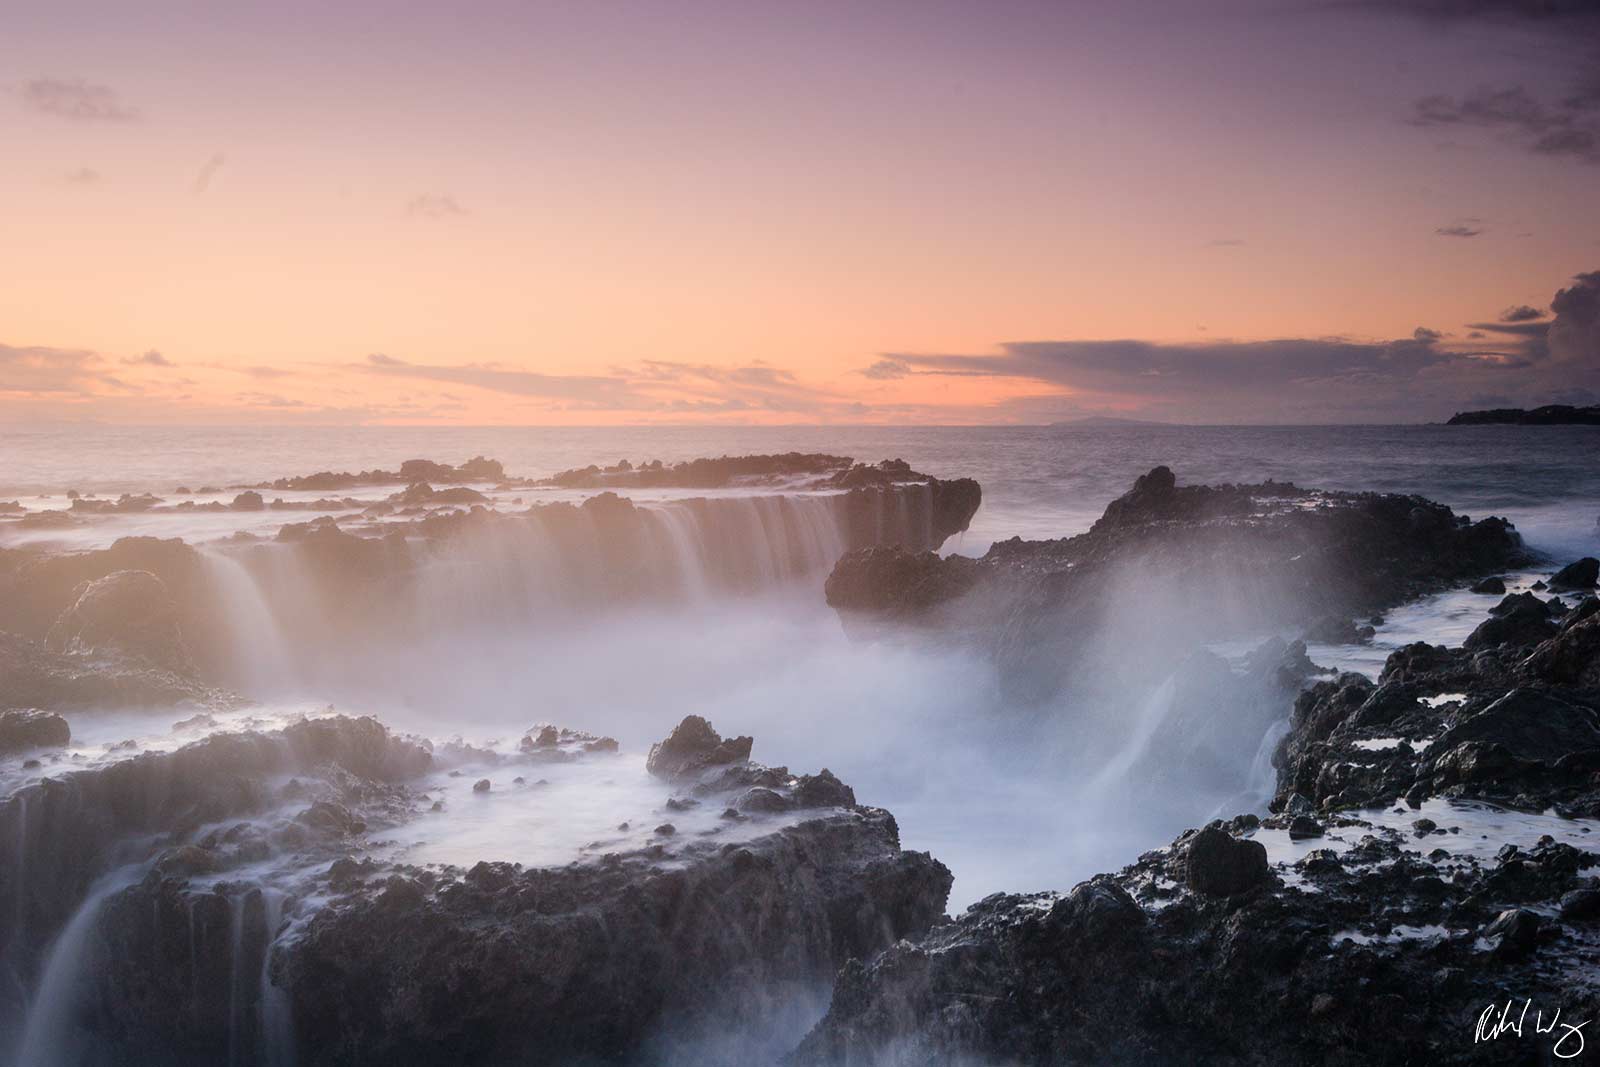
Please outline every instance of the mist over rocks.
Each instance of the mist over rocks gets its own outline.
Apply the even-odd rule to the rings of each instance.
[[[748,761],[754,740],[747,736],[724,740],[704,717],[687,716],[663,741],[652,746],[646,760],[646,769],[650,774],[671,780],[698,778],[707,770]]]
[[[1255,485],[1179,486],[1171,469],[1158,466],[1110,504],[1088,533],[1052,541],[999,541],[978,561],[863,548],[841,558],[827,584],[827,598],[850,626],[886,620],[951,634],[986,650],[997,662],[1008,687],[1020,698],[1037,702],[1060,690],[1088,651],[1132,637],[1153,647],[1183,644],[1200,632],[1211,638],[1316,622],[1312,637],[1363,632],[1353,621],[1445,585],[1525,562],[1531,558],[1511,524],[1497,517],[1473,521],[1420,497],[1310,490],[1271,481]]]
[[[358,824],[393,822],[411,803],[395,785],[422,774],[432,763],[427,747],[396,737],[374,719],[337,717],[298,722],[273,733],[217,733],[169,752],[140,754],[90,769],[52,768],[51,777],[15,788],[0,807],[0,834],[15,847],[16,862],[0,865],[0,912],[15,920],[0,924],[0,960],[11,975],[38,974],[45,950],[101,879],[124,865],[145,863],[172,876],[258,862],[275,850],[307,846],[311,835],[339,835]],[[307,816],[275,830],[243,822],[227,828],[228,820],[251,820],[298,799],[311,803]],[[21,1033],[22,984],[0,984],[0,1016],[11,1034]]]
[[[71,552],[47,546],[0,549],[0,631],[51,641],[52,650],[83,647],[88,636],[98,651],[134,648],[150,666],[238,686],[250,680],[239,664],[268,652],[281,660],[255,672],[282,673],[284,658],[318,661],[351,644],[380,648],[415,639],[425,613],[440,608],[524,617],[548,608],[574,615],[724,592],[759,592],[826,571],[845,550],[898,543],[916,551],[931,550],[968,526],[982,496],[971,479],[941,480],[913,471],[901,460],[866,467],[838,457],[753,456],[679,465],[679,481],[750,482],[740,494],[638,503],[608,488],[580,501],[490,497],[511,485],[498,462],[479,458],[458,467],[410,460],[397,471],[282,479],[270,487],[303,492],[395,481],[407,487],[380,500],[268,500],[246,489],[233,502],[150,507],[150,521],[178,520],[197,507],[219,512],[328,512],[199,546],[175,538],[121,537],[105,548]],[[124,624],[113,641],[100,623],[89,629],[71,612],[86,595],[80,615],[96,604],[143,604],[174,626],[158,641],[153,620],[137,640]],[[145,575],[89,587],[125,570]]]
[[[1600,856],[1600,602],[1591,597],[1562,612],[1560,630],[1532,649],[1514,638],[1469,649],[1414,644],[1393,653],[1376,683],[1352,673],[1314,684],[1301,695],[1274,759],[1280,775],[1270,818],[1243,815],[1189,832],[1114,874],[1098,875],[1065,893],[995,894],[926,934],[844,967],[828,1013],[786,1061],[793,1065],[1144,1063],[1511,1064],[1544,1060],[1556,1045],[1573,1054],[1600,1008],[1592,872]],[[1542,1012],[1544,1031],[1517,1042],[1475,1043],[1472,1028],[1509,999]]]
[[[44,748],[63,748],[70,742],[71,734],[68,721],[58,714],[34,709],[0,710],[0,756]]]
[[[0,992],[0,1020],[27,1057],[48,1046],[89,1064],[144,1059],[166,1063],[525,1062],[763,1062],[790,1048],[814,1018],[840,965],[926,930],[943,916],[952,875],[928,854],[901,850],[897,824],[888,811],[857,805],[852,789],[828,771],[800,775],[750,762],[751,738],[725,739],[692,715],[656,747],[650,760],[683,791],[667,805],[680,829],[641,847],[577,850],[566,864],[526,867],[488,857],[468,867],[408,864],[403,853],[385,856],[386,837],[430,814],[429,774],[454,766],[491,768],[481,804],[517,787],[494,768],[617,760],[615,740],[542,723],[507,752],[399,737],[371,718],[304,719],[272,732],[219,732],[169,752],[137,755],[20,787],[0,806],[0,832],[25,861],[0,868],[0,924],[0,960],[11,979]],[[43,976],[34,1007],[20,997],[28,975]]]
[[[55,651],[122,651],[146,658],[153,665],[182,674],[193,674],[194,668],[177,623],[178,608],[165,584],[158,576],[143,570],[119,570],[98,579],[81,582],[72,592],[72,604],[58,617],[46,636],[46,646]]]

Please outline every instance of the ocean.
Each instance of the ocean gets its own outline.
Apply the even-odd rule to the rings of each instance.
[[[966,536],[951,549],[979,555],[995,540],[1051,538],[1082,532],[1137,475],[1157,465],[1171,466],[1182,483],[1251,482],[1272,479],[1313,487],[1421,494],[1477,517],[1494,513],[1512,518],[1532,543],[1555,554],[1579,554],[1600,548],[1600,427],[1396,426],[1210,427],[1141,425],[1080,427],[678,427],[554,428],[475,427],[0,427],[0,500],[67,492],[167,492],[179,485],[235,485],[322,470],[392,469],[413,456],[455,463],[477,454],[500,459],[510,474],[537,477],[592,463],[792,451],[844,454],[869,463],[896,456],[937,477],[975,477],[984,488],[984,503]]]

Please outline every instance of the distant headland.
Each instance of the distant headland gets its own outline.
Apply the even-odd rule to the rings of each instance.
[[[1532,409],[1495,409],[1456,413],[1445,425],[1516,424],[1521,425],[1600,425],[1600,406],[1548,405]]]

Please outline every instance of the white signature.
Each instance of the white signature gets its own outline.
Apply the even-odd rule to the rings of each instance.
[[[1495,1040],[1508,1033],[1523,1037],[1527,1023],[1532,1023],[1531,1036],[1548,1035],[1555,1037],[1552,1053],[1558,1059],[1572,1059],[1582,1054],[1585,1046],[1583,1030],[1592,1020],[1574,1023],[1562,1022],[1560,1009],[1546,1022],[1544,1009],[1534,1009],[1530,997],[1519,1008],[1512,999],[1503,1005],[1491,1004],[1478,1017],[1474,1035],[1474,1043]],[[1527,1018],[1531,1010],[1535,1012],[1533,1020]]]

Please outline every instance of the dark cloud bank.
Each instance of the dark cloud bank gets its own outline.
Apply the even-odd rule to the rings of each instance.
[[[998,355],[888,353],[860,373],[880,382],[918,375],[1026,380],[1070,392],[1058,405],[1058,416],[1086,410],[1114,411],[1194,422],[1276,422],[1411,421],[1443,418],[1463,408],[1523,403],[1600,403],[1600,271],[1580,275],[1553,297],[1549,322],[1536,307],[1512,307],[1493,322],[1471,323],[1469,338],[1457,343],[1440,331],[1419,327],[1409,339],[1366,343],[1343,338],[1294,338],[1260,341],[1165,344],[1136,340],[1014,342],[1002,345]],[[1035,397],[1022,405],[1032,412],[1049,412],[1050,401]]]

